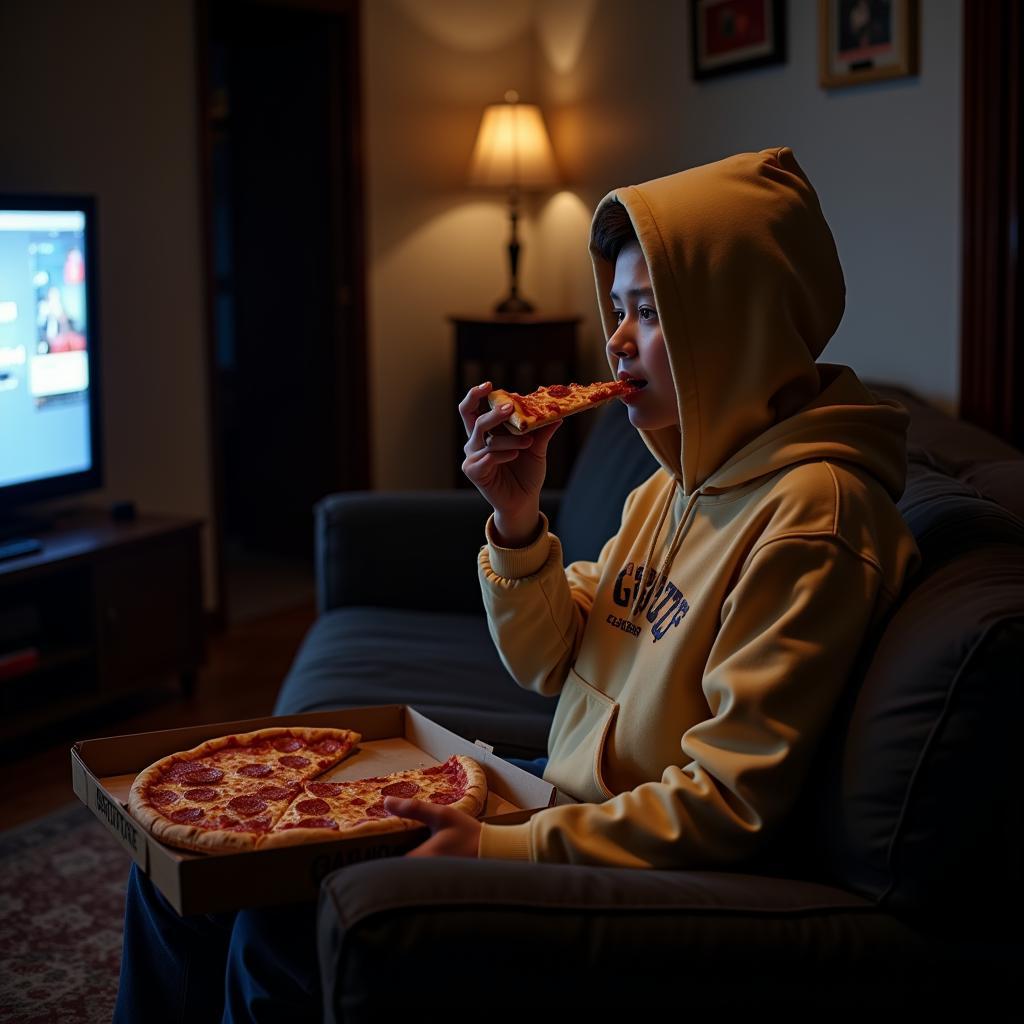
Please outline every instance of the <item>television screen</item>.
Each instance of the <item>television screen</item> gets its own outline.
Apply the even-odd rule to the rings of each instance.
[[[91,199],[65,197],[52,199],[0,196],[0,504],[11,504],[14,496],[25,502],[99,485],[97,404],[95,390],[95,322],[92,239],[94,208]]]

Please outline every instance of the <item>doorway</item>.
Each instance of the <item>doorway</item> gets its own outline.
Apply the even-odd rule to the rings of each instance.
[[[221,607],[230,622],[311,600],[313,583],[313,506],[323,495],[369,486],[361,172],[358,163],[360,129],[358,4],[351,2],[200,0],[197,10],[208,275],[211,392]]]

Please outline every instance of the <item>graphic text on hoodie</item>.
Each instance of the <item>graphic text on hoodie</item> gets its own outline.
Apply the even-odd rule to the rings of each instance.
[[[638,614],[646,613],[646,619],[651,624],[652,642],[656,642],[665,636],[669,630],[679,625],[689,610],[689,605],[680,588],[670,580],[664,579],[656,586],[651,586],[650,574],[648,574],[647,589],[640,599],[637,610]],[[628,562],[618,574],[612,596],[616,604],[624,608],[630,607],[635,588],[644,577],[644,565]],[[628,620],[609,615],[606,623],[637,637],[641,630]]]

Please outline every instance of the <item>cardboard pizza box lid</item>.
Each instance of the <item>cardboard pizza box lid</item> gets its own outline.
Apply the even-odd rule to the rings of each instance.
[[[276,726],[322,726],[353,729],[363,734],[358,749],[322,778],[340,780],[372,776],[441,763],[454,753],[473,757],[487,773],[489,795],[483,821],[511,824],[527,820],[535,811],[555,804],[556,788],[496,756],[487,746],[472,743],[406,706],[390,705],[263,718],[79,741],[71,749],[72,779],[75,792],[180,914],[206,913],[314,899],[324,876],[335,869],[364,860],[401,855],[424,840],[427,828],[258,851],[217,854],[192,853],[160,843],[133,819],[126,806],[134,776],[159,758],[191,748],[208,738]]]

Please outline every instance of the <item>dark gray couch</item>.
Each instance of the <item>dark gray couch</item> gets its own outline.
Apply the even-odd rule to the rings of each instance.
[[[1024,457],[992,436],[938,412],[907,393],[876,387],[912,412],[908,482],[900,507],[923,552],[923,565],[879,636],[871,638],[822,746],[789,829],[755,860],[726,871],[641,871],[446,859],[377,861],[340,870],[324,880],[320,908],[320,953],[328,1020],[365,1021],[408,1003],[437,1010],[457,1003],[544,1016],[548,1006],[589,1012],[663,1006],[686,1010],[759,1009],[844,1011],[894,1007],[948,1010],[960,1000],[976,1014],[1006,995],[1021,960],[1022,808],[1018,738],[1024,722]],[[475,492],[331,495],[316,507],[319,618],[309,632],[280,693],[276,713],[393,702],[409,703],[465,737],[485,740],[506,756],[540,756],[554,703],[520,690],[506,674],[487,635],[474,565],[488,508]],[[563,493],[546,495],[546,509],[570,559],[593,558],[616,527],[624,496],[656,466],[617,403],[600,415]]]

